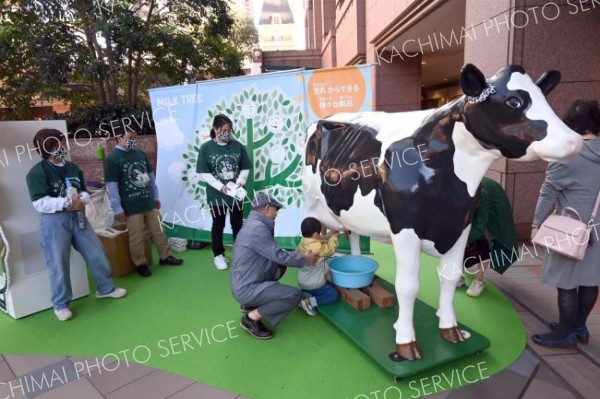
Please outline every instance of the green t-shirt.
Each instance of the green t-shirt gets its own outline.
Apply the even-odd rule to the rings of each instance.
[[[26,177],[26,181],[32,203],[46,196],[55,197],[66,197],[67,180],[72,186],[76,188],[79,193],[86,190],[83,174],[79,167],[75,164],[70,162],[65,162],[64,166],[55,165],[46,160],[42,160],[32,167]]]
[[[210,140],[202,145],[199,152],[196,170],[197,173],[210,173],[223,184],[230,182],[235,182],[239,176],[241,170],[251,169],[251,163],[244,147],[241,143],[235,140],[231,140],[225,145],[217,144],[214,140]],[[232,205],[234,198],[222,193],[211,186],[207,185],[207,200],[210,205],[217,206]]]
[[[104,162],[104,176],[106,182],[118,182],[119,192],[121,200],[121,205],[127,215],[133,215],[147,212],[155,208],[155,202],[153,190],[149,176],[152,171],[152,167],[145,153],[139,149],[134,149],[129,152],[117,148],[107,156]]]

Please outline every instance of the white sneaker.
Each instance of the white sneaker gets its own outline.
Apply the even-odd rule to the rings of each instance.
[[[127,294],[127,290],[123,288],[115,287],[115,289],[111,292],[107,294],[100,294],[96,291],[96,298],[119,298],[123,297]]]
[[[219,255],[215,257],[214,258],[214,263],[215,267],[219,270],[226,270],[228,267],[227,261],[225,257],[223,255]]]
[[[302,299],[299,304],[299,307],[303,309],[309,316],[313,316],[316,315],[316,312],[310,302],[310,299],[308,298],[302,298]]]
[[[480,296],[483,291],[484,291],[485,287],[484,283],[477,280],[473,280],[473,281],[469,287],[466,292],[467,295],[471,297],[476,297]]]
[[[59,321],[65,321],[71,319],[73,316],[72,311],[71,313],[70,309],[65,307],[66,308],[58,309],[54,309],[54,312]]]

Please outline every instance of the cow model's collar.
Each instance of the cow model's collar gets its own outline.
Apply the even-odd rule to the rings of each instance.
[[[483,90],[481,94],[477,97],[467,96],[467,101],[470,103],[480,103],[486,100],[489,96],[490,95],[496,93],[496,89],[495,86],[490,83],[487,83],[487,87]]]

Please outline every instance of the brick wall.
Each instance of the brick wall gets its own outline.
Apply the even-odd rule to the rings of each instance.
[[[78,137],[78,140],[69,140],[71,160],[81,168],[84,174],[84,177],[87,182],[96,181],[104,182],[103,165],[103,160],[97,160],[97,147],[102,145],[106,156],[115,149],[116,142],[113,138],[107,140],[99,138],[86,139]],[[137,136],[137,144],[138,148],[145,152],[149,159],[154,170],[156,170],[157,158],[157,149],[156,136],[152,135]]]

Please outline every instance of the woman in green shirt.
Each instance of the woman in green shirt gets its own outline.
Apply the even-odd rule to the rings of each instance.
[[[64,159],[67,154],[63,133],[55,129],[42,129],[36,133],[33,143],[43,159],[28,172],[26,180],[33,207],[40,213],[40,242],[48,268],[54,312],[59,320],[64,321],[74,317],[69,308],[72,297],[70,278],[70,252],[72,246],[80,253],[93,273],[96,284],[96,298],[119,298],[125,296],[127,291],[114,285],[110,277],[111,267],[101,243],[85,216],[85,206],[91,200],[86,190],[83,174],[77,165]]]
[[[210,207],[213,220],[211,231],[211,236],[215,267],[219,270],[225,270],[228,266],[224,256],[225,250],[223,244],[223,233],[227,212],[229,213],[234,242],[243,222],[243,199],[235,196],[237,190],[243,187],[246,183],[251,165],[249,158],[243,145],[239,142],[231,138],[233,131],[233,123],[227,116],[220,114],[214,117],[213,124],[210,134],[211,140],[202,145],[199,152],[196,171],[207,184],[207,201]]]

